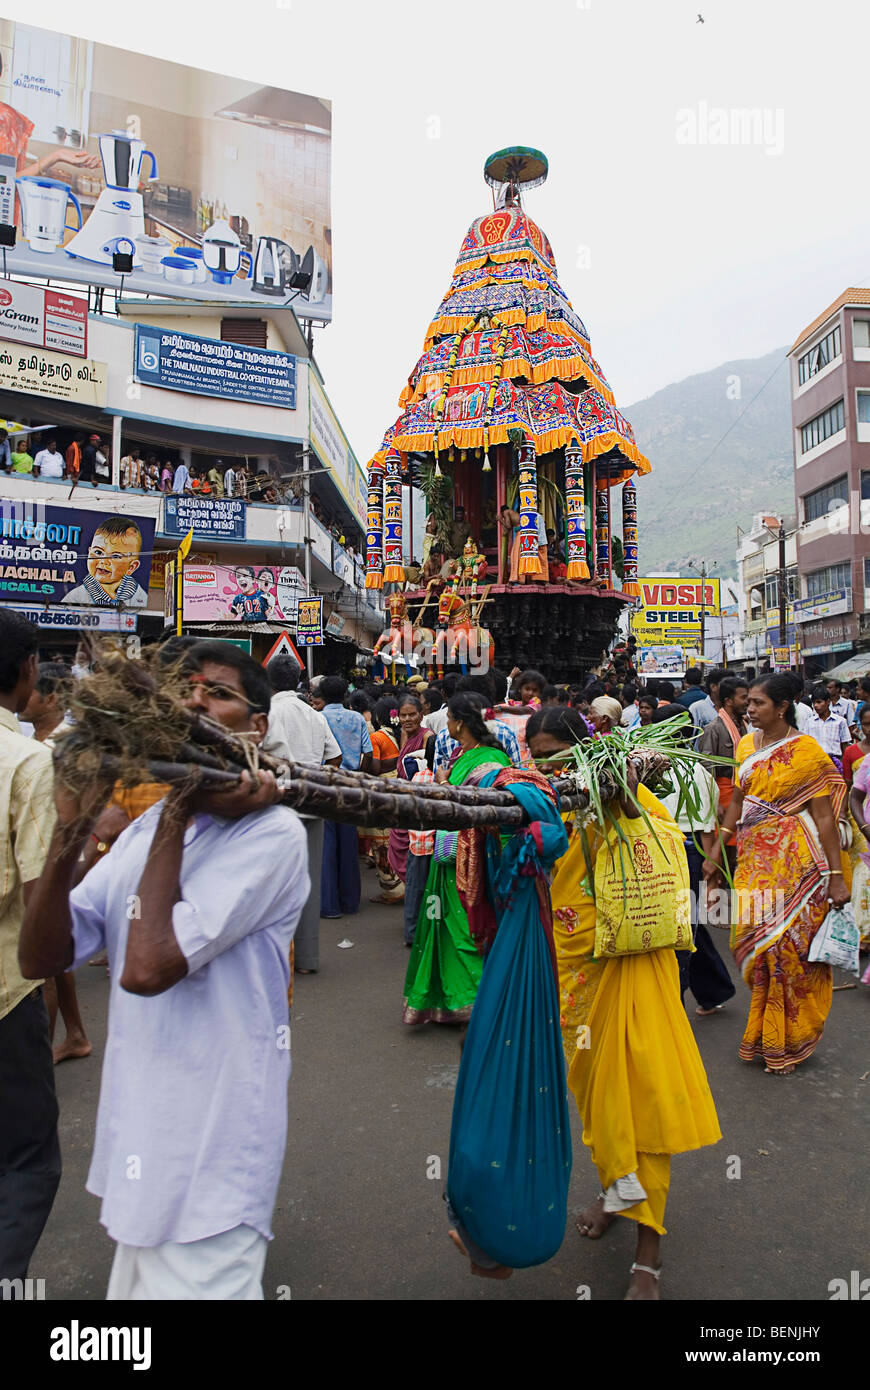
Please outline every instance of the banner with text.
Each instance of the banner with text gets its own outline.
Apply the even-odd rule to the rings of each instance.
[[[30,393],[103,408],[106,403],[106,365],[89,359],[74,359],[49,350],[33,348],[24,352],[11,346],[0,349],[0,388],[25,393]]]
[[[322,596],[300,598],[298,604],[296,629],[298,646],[324,645],[323,628],[323,601]]]
[[[684,578],[668,579],[651,577],[639,579],[640,596],[631,615],[631,630],[639,644],[659,645],[666,644],[686,645],[687,641],[700,645],[702,608],[706,619],[720,614],[720,587],[718,579],[697,580]]]
[[[228,342],[136,324],[134,379],[143,384],[186,392],[296,409],[296,357],[289,353]]]
[[[154,544],[154,518],[148,518],[49,506],[3,499],[0,503],[0,600],[26,600],[33,603],[141,609],[147,602],[148,577]]]
[[[293,623],[300,591],[304,592],[304,579],[297,568],[243,564],[232,566],[185,562],[183,576],[183,619],[184,623],[237,621],[246,623],[275,622]],[[170,562],[165,571],[166,613],[174,611],[173,567]]]
[[[0,283],[0,338],[83,357],[87,356],[88,299],[69,293],[9,279]]]
[[[168,535],[183,537],[192,529],[195,539],[242,541],[246,540],[246,507],[243,500],[169,494],[164,498],[164,532]]]

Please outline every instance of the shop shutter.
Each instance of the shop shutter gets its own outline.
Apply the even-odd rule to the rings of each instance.
[[[221,323],[220,335],[222,340],[248,346],[262,348],[267,348],[267,325],[265,320],[248,318],[222,318]]]

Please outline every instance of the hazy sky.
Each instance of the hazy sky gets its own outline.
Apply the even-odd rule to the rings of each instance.
[[[870,13],[858,0],[694,0],[533,0],[439,0],[438,5],[399,0],[252,0],[184,6],[173,0],[130,6],[83,0],[74,6],[43,0],[36,18],[31,4],[5,0],[5,15],[173,60],[332,99],[335,323],[315,336],[315,350],[333,400],[358,456],[366,461],[397,414],[397,395],[420,353],[424,331],[447,286],[467,224],[492,205],[481,171],[487,153],[511,143],[543,148],[551,163],[548,183],[527,196],[527,209],[551,239],[562,284],[590,332],[593,349],[623,406],[691,373],[786,343],[845,287],[870,281],[867,157],[868,97],[860,55],[867,53]],[[731,118],[739,110],[758,112],[756,120]]]

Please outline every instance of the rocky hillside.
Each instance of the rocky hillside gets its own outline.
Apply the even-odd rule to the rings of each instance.
[[[759,358],[734,361],[671,385],[626,409],[640,446],[653,462],[653,472],[638,483],[640,573],[656,570],[681,571],[686,559],[705,560],[715,574],[734,574],[738,524],[747,529],[755,512],[768,510],[794,514],[792,435],[786,350],[782,348]]]

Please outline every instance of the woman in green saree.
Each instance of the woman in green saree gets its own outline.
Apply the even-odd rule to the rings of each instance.
[[[404,1019],[405,1024],[440,1023],[463,1023],[468,1021],[480,981],[483,960],[470,934],[468,919],[456,886],[456,866],[457,832],[438,831],[406,975]],[[456,785],[475,785],[488,770],[508,765],[510,760],[484,722],[485,699],[471,691],[455,695],[448,705],[448,732],[459,744],[446,773],[438,773],[435,778]]]

